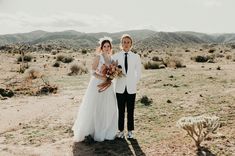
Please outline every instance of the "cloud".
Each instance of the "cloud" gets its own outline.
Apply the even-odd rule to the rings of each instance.
[[[108,32],[117,30],[122,29],[122,24],[110,16],[108,15],[95,15],[76,13],[67,12],[48,15],[49,16],[34,16],[21,12],[14,14],[0,13],[0,23],[1,27],[0,34],[12,33],[23,32],[27,32],[35,30],[56,31],[69,30],[73,29],[74,30],[85,32],[87,32],[108,31]]]
[[[217,0],[205,0],[203,4],[204,4],[205,7],[209,7],[212,8],[217,7],[221,7],[222,5],[221,1]]]

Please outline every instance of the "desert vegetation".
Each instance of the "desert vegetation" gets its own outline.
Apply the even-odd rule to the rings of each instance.
[[[136,40],[133,51],[141,57],[142,67],[142,77],[138,84],[135,111],[135,140],[122,140],[106,141],[102,143],[94,142],[88,137],[83,143],[73,143],[72,138],[73,134],[71,129],[91,75],[90,70],[92,60],[96,54],[95,49],[97,44],[89,40],[89,33],[86,40],[50,40],[43,42],[36,41],[29,44],[15,43],[0,45],[0,69],[0,123],[0,155],[45,155],[49,153],[60,155],[64,153],[71,155],[177,155],[205,155],[232,156],[235,151],[234,147],[235,143],[234,131],[235,121],[235,76],[235,46],[231,43],[213,43],[197,42],[200,44],[183,44],[178,41],[174,44],[175,38],[170,40],[162,39],[156,35]],[[114,38],[114,53],[119,51],[119,40]],[[168,32],[168,36],[177,34]],[[132,35],[138,39],[138,35]]]

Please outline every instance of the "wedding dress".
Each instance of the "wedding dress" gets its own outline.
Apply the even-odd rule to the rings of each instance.
[[[98,92],[98,87],[96,86],[104,81],[92,76],[91,76],[91,78],[79,109],[77,117],[72,129],[74,133],[74,140],[75,142],[79,142],[84,140],[86,136],[91,135],[94,139],[96,141],[112,140],[114,139],[118,129],[118,111],[116,97],[113,86],[113,84],[103,92]],[[104,61],[103,55],[100,55],[99,63],[97,68],[99,72],[100,70],[102,65],[105,64],[105,59]]]

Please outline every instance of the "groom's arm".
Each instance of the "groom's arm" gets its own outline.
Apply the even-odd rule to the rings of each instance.
[[[115,61],[119,58],[117,58],[117,53],[112,56],[112,60]]]

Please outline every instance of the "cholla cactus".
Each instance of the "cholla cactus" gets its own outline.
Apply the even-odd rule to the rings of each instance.
[[[189,117],[183,117],[177,121],[177,126],[181,128],[182,128],[187,131],[188,135],[194,140],[197,147],[198,148],[200,148],[200,143],[205,139],[207,135],[211,132],[213,133],[220,125],[219,120],[219,118],[215,116],[207,116],[201,115],[203,116]]]

